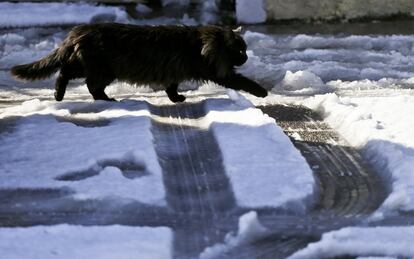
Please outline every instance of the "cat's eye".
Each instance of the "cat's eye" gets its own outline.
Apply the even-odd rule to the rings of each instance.
[[[240,50],[239,52],[240,54],[244,54],[244,51]]]

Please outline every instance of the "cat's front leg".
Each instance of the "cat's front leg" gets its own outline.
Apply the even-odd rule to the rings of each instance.
[[[182,95],[178,94],[177,90],[178,88],[178,84],[176,83],[172,83],[174,84],[171,84],[167,87],[166,92],[170,100],[175,103],[182,102],[184,102],[186,98],[184,95]]]

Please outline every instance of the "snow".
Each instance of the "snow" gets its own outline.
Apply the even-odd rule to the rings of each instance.
[[[355,227],[349,227],[330,232],[323,234],[322,239],[318,242],[309,244],[308,246],[289,257],[289,259],[299,259],[328,258],[344,256],[385,256],[410,258],[414,257],[414,249],[412,245],[414,238],[414,227],[375,227],[371,228]]]
[[[261,23],[262,23],[266,21],[266,12],[264,8],[264,5],[263,0],[236,0],[236,16],[238,23],[252,24]]]
[[[313,91],[319,92],[327,87],[325,85],[319,77],[312,73],[307,71],[298,71],[294,73],[290,71],[287,71],[284,78],[280,84],[282,89],[289,91],[298,92],[306,92]]]
[[[10,3],[4,2],[0,4],[0,27],[15,27],[28,26],[51,25],[77,24],[84,23],[88,23],[95,20],[96,21],[106,20],[120,22],[126,22],[128,16],[125,11],[118,7],[99,6],[83,3]]]
[[[76,192],[72,195],[76,199],[100,199],[111,198],[137,200],[144,203],[165,206],[165,196],[161,170],[152,144],[151,119],[161,119],[149,113],[146,103],[141,101],[127,100],[117,103],[74,101],[59,103],[34,99],[20,105],[0,110],[0,118],[20,116],[15,130],[1,139],[0,151],[10,153],[7,157],[0,157],[0,171],[6,172],[0,176],[0,188],[37,188],[68,187]],[[223,103],[214,99],[205,101],[206,116],[200,121],[185,120],[180,123],[188,123],[212,130],[223,154],[224,166],[229,177],[239,206],[257,208],[265,206],[274,207],[282,207],[302,211],[306,208],[308,200],[313,194],[314,180],[310,169],[303,158],[273,119],[254,108],[250,102],[238,93],[229,90],[232,101]],[[144,172],[143,176],[131,180],[122,175],[122,163],[131,163],[143,168]],[[79,181],[58,181],[57,179],[73,174],[93,171],[95,175]],[[154,93],[157,105],[170,103],[163,93]],[[125,91],[122,87],[114,85],[107,92],[115,96]],[[76,121],[88,121],[93,127],[86,127]],[[121,161],[121,165],[107,162],[113,160]],[[211,89],[216,86],[203,86]],[[189,96],[198,94],[194,92]]]
[[[188,98],[187,103],[203,101],[207,115],[197,120],[185,119],[177,122],[212,131],[222,152],[224,167],[239,207],[253,210],[265,207],[282,207],[303,213],[312,197],[315,183],[311,171],[306,162],[274,120],[253,107],[253,104],[301,104],[320,112],[326,121],[346,139],[349,145],[361,149],[365,157],[389,185],[390,194],[370,220],[381,219],[396,213],[414,210],[414,180],[412,172],[414,165],[414,144],[412,111],[414,111],[414,36],[390,35],[282,35],[270,36],[248,31],[243,35],[247,43],[249,60],[238,71],[262,84],[271,91],[270,96],[263,99],[221,88],[209,82],[194,90],[198,85],[190,83],[180,87]],[[70,85],[64,102],[51,101],[53,94],[53,79],[26,84],[14,81],[7,70],[14,65],[33,61],[47,54],[60,43],[66,32],[49,29],[28,29],[8,30],[0,35],[0,76],[1,80],[0,103],[0,120],[7,125],[1,125],[0,148],[0,160],[0,189],[30,188],[39,189],[49,188],[71,190],[71,198],[79,200],[91,199],[141,203],[165,207],[166,201],[161,169],[152,143],[151,120],[162,119],[149,113],[147,102],[156,105],[171,104],[164,92],[155,92],[148,86],[138,86],[115,82],[107,88],[108,95],[122,101],[115,103],[93,102],[83,81],[75,81]],[[90,257],[109,246],[115,254],[111,257],[122,258],[142,251],[141,246],[148,248],[148,258],[170,258],[171,234],[168,228],[100,227],[60,226],[0,229],[0,251],[10,251],[8,258],[19,257],[18,251],[39,251],[39,258],[46,258],[56,252],[75,259],[78,251],[90,251]],[[387,227],[369,228],[353,227],[325,234],[322,240],[297,253],[293,258],[316,258],[342,255],[369,256],[414,257],[411,246],[414,230],[410,227]],[[41,5],[0,3],[0,27],[6,27],[79,23],[108,19],[124,22],[128,19],[123,9],[83,4],[55,3]],[[205,250],[202,257],[211,258],[261,237],[267,232],[259,223],[255,211],[240,217],[238,233],[229,233],[225,241]],[[236,6],[239,21],[245,23],[263,22],[266,17],[263,7],[272,1],[239,1]],[[204,1],[205,23],[214,21],[217,10],[214,1]],[[178,22],[172,17],[132,21],[137,24],[161,24]],[[364,5],[370,2],[346,1],[341,8]],[[127,178],[124,173],[132,166],[136,172],[136,178]],[[196,21],[185,14],[180,21],[190,25]],[[163,1],[164,5],[175,3],[187,5],[188,1]],[[19,11],[33,13],[33,16],[18,16]],[[138,6],[138,12],[148,12],[143,6]],[[82,179],[73,179],[80,174],[87,175]],[[312,9],[296,9],[300,12],[308,12]],[[282,9],[287,14],[293,10],[288,8]]]
[[[399,79],[401,80],[414,77],[414,37],[397,35],[381,36],[357,36],[353,35],[347,36],[317,35],[279,35],[273,37],[258,33],[247,31],[244,35],[248,48],[248,53],[249,58],[246,64],[239,69],[243,74],[260,81],[270,88],[274,88],[274,92],[282,94],[286,92],[280,84],[288,70],[292,72],[305,71],[312,73],[320,78],[327,86],[330,81],[340,80],[345,81],[354,81],[367,80],[378,81],[384,78]],[[319,88],[321,94],[325,88]]]
[[[314,181],[311,170],[304,159],[273,119],[264,114],[260,110],[253,107],[251,103],[233,91],[231,96],[235,99],[234,104],[221,104],[212,100],[206,102],[206,107],[209,111],[206,118],[212,129],[222,152],[226,172],[231,181],[237,201],[240,206],[252,208],[267,207],[284,207],[303,212],[306,207],[306,203],[313,193]]]
[[[414,165],[414,136],[412,114],[414,107],[414,96],[410,95],[406,95],[398,93],[393,96],[372,97],[368,98],[360,97],[341,97],[334,94],[323,95],[310,98],[302,103],[316,110],[321,111],[328,123],[342,134],[351,145],[363,149],[365,156],[368,160],[377,170],[383,174],[383,178],[389,179],[392,190],[389,196],[379,210],[377,216],[384,213],[391,213],[400,210],[414,210],[414,178],[412,172]]]
[[[250,99],[256,104],[292,103],[305,105],[320,112],[324,117],[326,122],[343,136],[351,146],[362,149],[363,154],[379,173],[389,186],[391,193],[373,218],[379,219],[390,214],[414,209],[414,193],[412,171],[414,167],[414,140],[412,115],[414,99],[413,91],[414,81],[413,59],[414,37],[393,35],[389,36],[357,36],[283,35],[272,37],[252,32],[246,32],[244,37],[250,49],[248,62],[240,71],[268,85],[275,94],[265,99]]]
[[[239,219],[238,230],[237,234],[229,233],[226,236],[224,243],[216,244],[211,247],[207,247],[200,255],[199,259],[210,259],[217,258],[229,251],[243,245],[258,239],[265,236],[269,231],[263,226],[262,226],[257,217],[257,214],[254,210],[243,215]]]
[[[280,35],[273,37],[258,33],[248,31],[243,35],[248,45],[249,61],[238,71],[262,83],[274,93],[291,96],[311,96],[317,94],[323,94],[300,102],[323,112],[331,126],[340,131],[351,145],[362,148],[366,155],[375,166],[387,170],[380,170],[386,179],[391,179],[389,184],[393,192],[381,209],[380,214],[400,210],[408,210],[413,208],[413,193],[410,183],[409,169],[412,165],[411,121],[409,111],[413,110],[410,90],[414,84],[414,59],[414,36],[353,36],[307,35]],[[257,136],[251,132],[262,132],[258,143],[273,143],[291,149],[282,138],[275,140],[268,136],[274,134],[282,135],[281,130],[256,110],[248,108],[249,102],[229,91],[239,110],[218,113],[213,107],[205,121],[205,127],[213,127],[214,133],[220,128],[222,133],[215,133],[229,147],[224,156],[227,164],[240,164],[234,168],[229,167],[228,172],[238,172],[243,165],[251,171],[255,165],[246,161],[233,150],[247,150]],[[9,33],[0,36],[0,66],[6,68],[15,64],[32,61],[44,55],[60,43],[64,33],[54,34],[46,39],[36,40],[41,32],[28,29],[18,33]],[[308,177],[309,173],[304,167],[292,172],[293,184],[280,184],[282,195],[275,195],[265,203],[261,201],[253,206],[265,205],[280,206],[290,199],[302,200],[311,193],[311,180],[300,177]],[[42,98],[50,98],[53,93],[51,84],[53,80],[27,85],[17,83],[2,71],[3,83],[14,86],[2,89],[0,96],[5,100],[31,100],[35,96]],[[153,101],[165,94],[154,92],[147,87],[138,87],[122,83],[115,83],[107,88],[107,93],[118,98],[141,98],[145,96],[153,97]],[[270,158],[269,153],[281,154],[270,145],[269,150],[255,153],[251,156],[262,161],[258,173],[263,174],[271,166],[281,171],[289,167],[288,160],[278,158],[283,161],[279,166],[271,164],[278,160],[277,156]],[[240,179],[250,176],[246,173],[231,173],[240,204],[253,205],[258,194],[243,198],[243,191],[255,188],[244,186]],[[91,99],[86,87],[82,84],[77,87],[69,87],[67,95],[68,100]],[[211,93],[224,93],[222,88],[207,84],[198,90],[185,93],[193,96]],[[271,104],[274,97],[276,103],[290,99],[273,95],[265,99],[260,99],[245,95],[256,104]],[[242,136],[253,136],[251,143],[239,143],[230,135],[237,125]],[[351,98],[367,91],[381,92],[386,96],[371,98]],[[59,108],[47,108],[54,105],[52,102],[41,108],[51,113],[61,113],[65,116],[72,117]],[[78,166],[77,171],[98,164],[100,158],[91,157],[92,161]],[[116,169],[110,168],[98,177],[120,176]],[[292,196],[297,185],[303,187],[300,183],[305,183],[308,187]],[[54,121],[54,116],[46,113],[46,119],[50,115],[47,125],[62,124]],[[265,188],[258,188],[262,195],[272,195],[275,190],[269,191]],[[119,158],[130,153],[131,150],[122,150],[115,155]],[[249,180],[254,185],[259,186],[258,178]],[[6,116],[27,114],[14,111]],[[181,89],[195,89],[190,83]],[[149,121],[148,114],[138,118]],[[121,177],[117,182],[122,183],[126,180]],[[401,93],[407,93],[404,97],[397,97]],[[297,158],[299,154],[287,153]],[[299,159],[297,163],[304,164],[304,160]],[[85,193],[96,198],[97,194]],[[137,156],[139,161],[147,158]],[[324,94],[335,91],[337,94]],[[105,127],[96,128],[103,131]],[[85,185],[91,178],[84,181]],[[353,133],[358,129],[358,134]],[[30,107],[27,113],[31,113]]]
[[[75,191],[74,198],[79,199],[104,199],[110,197],[115,197],[119,199],[136,200],[147,204],[165,205],[165,192],[162,180],[162,174],[152,142],[151,125],[148,108],[145,103],[136,101],[126,101],[111,105],[106,102],[69,102],[59,103],[35,99],[18,106],[7,108],[0,112],[0,118],[20,116],[15,131],[2,137],[1,142],[0,152],[9,156],[0,156],[0,188],[62,188],[67,187]],[[128,179],[121,174],[122,164],[134,164],[136,168],[141,168],[143,175],[135,179]],[[95,170],[97,174],[81,181],[63,181],[55,180],[60,177]],[[121,166],[107,161],[116,160],[121,161]],[[83,126],[82,121],[90,124],[92,126]]]
[[[146,227],[128,227],[115,225],[102,227],[88,226],[89,227],[66,225],[58,225],[54,226],[40,226],[24,228],[0,228],[0,248],[3,258],[14,259],[18,259],[22,258],[33,259],[71,258],[75,259],[88,258],[113,258],[126,259],[130,258],[157,259],[167,259],[172,258],[172,247],[173,237],[170,229],[165,227],[158,227],[154,228]]]

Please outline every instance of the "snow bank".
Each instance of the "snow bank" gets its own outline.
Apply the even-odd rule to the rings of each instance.
[[[205,105],[207,112],[206,119],[213,131],[222,152],[226,172],[231,181],[237,202],[241,206],[250,208],[271,207],[284,207],[301,211],[305,209],[306,201],[313,193],[314,181],[312,173],[305,160],[284,133],[280,127],[276,125],[274,120],[261,112],[261,110],[254,108],[251,103],[238,93],[230,91],[233,99],[233,103],[208,100]]]
[[[236,15],[238,23],[253,24],[258,23],[262,23],[266,21],[266,12],[264,8],[263,1],[264,0],[236,0]]]
[[[0,157],[0,188],[69,188],[75,192],[73,196],[77,199],[100,199],[113,198],[135,200],[148,204],[165,205],[165,192],[162,180],[162,174],[152,142],[151,121],[147,105],[143,102],[135,101],[126,101],[118,103],[98,102],[69,102],[59,103],[48,101],[40,101],[35,99],[16,106],[0,110],[0,119],[17,116],[21,117],[16,123],[13,132],[3,135],[0,141],[0,153],[9,155]],[[125,177],[123,173],[124,169],[132,166],[138,176],[133,179]],[[75,181],[69,180],[63,181],[58,179],[75,177],[77,175],[86,175],[85,179]]]
[[[85,227],[81,226],[61,225],[55,226],[41,226],[25,228],[0,228],[0,250],[3,258],[14,259],[19,259],[23,258],[32,259],[73,258],[73,259],[90,258],[119,258],[126,259],[130,258],[157,259],[168,259],[172,258],[172,234],[170,228],[160,227],[155,228],[145,227],[132,227],[116,226],[99,227],[91,226]]]
[[[283,94],[285,90],[280,84],[288,71],[292,72],[305,71],[312,73],[318,77],[325,83],[336,80],[349,81],[370,80],[377,81],[383,78],[394,79],[403,79],[414,77],[414,36],[352,36],[340,37],[336,36],[298,35],[278,35],[274,37],[248,31],[243,35],[248,47],[248,53],[249,58],[246,64],[239,69],[240,72],[260,82],[270,89]],[[315,89],[314,93],[318,92],[323,93],[327,88]]]
[[[237,249],[238,246],[242,246],[259,238],[265,236],[268,232],[266,228],[262,226],[258,220],[256,211],[252,211],[243,215],[239,218],[238,231],[236,235],[229,233],[226,235],[225,240],[223,244],[217,244],[211,247],[207,247],[200,255],[199,259],[209,259],[218,258],[224,255],[228,252],[234,249]]]
[[[321,111],[325,115],[325,119],[331,126],[339,131],[347,140],[352,145],[363,149],[366,157],[378,170],[379,172],[383,172],[383,176],[391,179],[392,192],[381,207],[379,213],[387,213],[399,210],[414,210],[414,177],[412,173],[414,165],[414,122],[412,119],[412,112],[414,109],[414,96],[410,95],[403,95],[398,93],[394,96],[376,97],[365,98],[363,97],[339,97],[335,94],[331,94],[313,97],[305,101],[304,104],[311,108]]]
[[[93,22],[94,21],[107,21],[126,22],[128,16],[125,11],[117,7],[99,6],[83,3],[79,4],[75,3],[9,3],[0,3],[0,27],[13,27],[26,26],[53,25],[76,24]]]
[[[405,14],[412,15],[414,12],[414,3],[410,0],[380,0],[370,1],[348,0],[309,0],[311,1],[293,0],[288,1],[280,0],[266,0],[266,7],[267,13],[270,19],[278,20],[289,19],[348,19],[364,17],[386,17],[392,15]]]
[[[309,244],[308,246],[289,257],[289,259],[306,259],[329,258],[344,256],[369,256],[373,255],[380,256],[388,256],[410,258],[414,257],[414,248],[412,245],[414,238],[414,227],[379,227],[371,228],[349,227],[339,230],[323,234],[322,239],[318,242]]]

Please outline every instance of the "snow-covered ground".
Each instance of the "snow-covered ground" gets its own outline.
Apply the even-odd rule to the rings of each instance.
[[[365,157],[388,184],[390,195],[370,220],[380,219],[395,214],[414,210],[414,136],[412,115],[414,111],[414,36],[392,35],[366,36],[338,35],[268,35],[247,31],[244,36],[248,45],[249,61],[238,71],[260,82],[271,91],[269,97],[262,99],[246,94],[242,96],[210,84],[203,85],[200,90],[192,90],[195,84],[188,84],[182,87],[191,104],[209,99],[203,103],[207,115],[199,120],[178,121],[213,132],[222,153],[225,170],[239,206],[253,209],[263,207],[288,207],[303,210],[313,191],[315,183],[308,165],[274,121],[252,106],[286,103],[304,105],[320,112],[328,123],[345,137],[348,144],[361,149]],[[154,118],[148,106],[169,104],[164,92],[155,92],[147,86],[136,86],[115,82],[107,90],[108,95],[122,101],[116,103],[92,102],[83,81],[72,82],[63,103],[53,102],[53,79],[28,84],[14,81],[7,72],[11,66],[36,60],[55,48],[61,42],[66,32],[53,29],[26,28],[6,31],[0,35],[0,176],[0,189],[27,188],[63,188],[71,190],[72,199],[115,200],[125,204],[131,201],[162,207],[167,207],[162,171],[156,155],[151,128]],[[151,228],[105,227],[88,228],[62,225],[57,226],[14,229],[0,229],[0,248],[14,257],[16,243],[25,243],[28,249],[41,249],[34,241],[49,243],[35,258],[48,258],[42,254],[76,252],[68,250],[55,235],[65,232],[82,250],[89,241],[88,230],[105,239],[91,252],[96,253],[111,240],[106,233],[119,233],[118,242],[123,244],[115,253],[141,248],[139,238],[123,243],[125,236],[135,235],[139,237],[150,235],[165,248],[147,252],[163,258],[170,256],[171,234],[167,228]],[[313,244],[295,256],[301,258],[351,254],[349,249],[360,243],[369,245],[360,248],[354,255],[414,256],[404,242],[412,240],[413,228],[348,228],[326,234],[319,243]],[[240,218],[238,234],[228,236],[224,244],[218,244],[205,250],[202,256],[208,258],[234,247],[267,231],[259,223],[254,211]],[[74,21],[67,19],[65,23],[87,22],[91,20],[111,17],[119,21],[127,19],[123,9],[91,6],[91,10],[86,11]],[[0,15],[1,24],[12,27],[39,24],[55,24],[55,18],[62,15],[53,9],[45,10],[56,15],[47,16],[33,5],[33,13],[42,17],[31,21]],[[79,8],[78,4],[61,4],[68,10]],[[177,21],[165,18],[152,23],[169,23]],[[20,7],[27,11],[28,6],[19,5],[9,13],[18,12]],[[2,3],[1,15],[12,5]],[[175,2],[186,5],[188,1],[163,1],[165,5]],[[182,22],[190,24],[196,21],[184,16]],[[382,246],[371,240],[381,235]],[[215,12],[215,6],[206,4],[205,8]],[[40,235],[42,239],[32,240],[28,237]],[[224,103],[208,97],[226,99]],[[81,176],[80,180],[66,181]],[[79,241],[81,236],[88,240]]]
[[[414,249],[412,245],[414,238],[414,227],[409,227],[378,227],[374,228],[350,227],[324,234],[319,242],[309,244],[306,248],[295,253],[288,259],[304,259],[331,258],[343,256],[370,256],[374,255],[381,259],[388,255],[392,258],[410,258],[414,257]]]
[[[3,258],[14,259],[28,258],[33,259],[70,258],[76,259],[87,258],[93,258],[108,259],[112,258],[129,259],[137,258],[150,259],[168,259],[172,258],[172,235],[171,230],[165,227],[152,228],[148,227],[134,227],[116,226],[118,225],[103,227],[88,227],[68,225],[57,225],[50,227],[40,226],[25,228],[0,228],[0,248]]]
[[[142,102],[127,102],[109,106],[104,102],[75,102],[58,104],[54,102],[34,100],[25,102],[21,105],[3,110],[0,115],[2,119],[16,116],[22,117],[17,121],[16,130],[2,137],[1,153],[10,155],[0,157],[1,185],[1,189],[20,188],[57,188],[68,187],[75,191],[75,199],[102,199],[106,198],[135,199],[141,202],[159,205],[165,205],[165,195],[162,179],[162,175],[152,143],[152,135],[150,131],[151,123],[148,110]],[[59,181],[58,178],[81,173],[97,172],[82,181]],[[138,171],[139,177],[131,180],[122,175],[122,164],[131,164],[132,170]],[[76,125],[76,120],[90,122],[92,127],[82,126]],[[93,122],[99,125],[94,127]],[[99,126],[100,120],[103,126]]]
[[[287,102],[304,105],[320,112],[331,126],[340,132],[352,146],[362,149],[365,156],[390,184],[391,194],[380,208],[378,216],[383,213],[390,213],[400,210],[414,210],[414,179],[412,173],[414,166],[414,136],[412,115],[414,111],[413,101],[414,97],[414,37],[410,36],[321,36],[305,35],[270,37],[258,33],[246,32],[245,37],[251,50],[250,59],[242,71],[269,85],[275,95],[263,100],[255,99],[254,104],[266,104]],[[260,67],[259,73],[254,69]]]
[[[326,116],[326,120],[346,138],[351,145],[363,149],[365,156],[383,177],[388,180],[391,188],[391,193],[377,213],[390,213],[400,210],[414,210],[414,177],[413,173],[414,167],[414,125],[413,115],[414,109],[414,95],[404,93],[397,93],[390,91],[387,96],[371,97],[343,97],[333,94],[322,95],[310,98],[302,103],[307,106],[319,111]]]
[[[364,156],[387,183],[390,192],[385,201],[369,220],[377,220],[406,211],[414,211],[414,133],[413,129],[414,97],[414,37],[397,35],[377,36],[339,36],[299,35],[271,37],[255,33],[247,32],[245,36],[251,50],[249,63],[241,70],[272,87],[273,95],[264,100],[258,99],[253,100],[254,104],[291,103],[303,105],[320,112],[330,126],[337,130],[347,140],[348,144],[362,150]],[[413,240],[413,227],[393,227],[363,228],[353,227],[331,232],[324,235],[321,241],[310,244],[303,250],[296,253],[292,258],[327,258],[346,255],[367,256],[413,257],[414,253],[410,247]]]
[[[142,101],[125,100],[118,103],[74,101],[60,103],[35,99],[0,111],[0,119],[19,117],[12,132],[2,136],[0,152],[9,155],[0,157],[1,182],[0,188],[69,188],[75,192],[73,196],[77,199],[97,199],[112,198],[136,200],[143,203],[165,207],[165,195],[162,179],[162,175],[153,146],[151,128],[151,116],[147,103]],[[252,208],[266,206],[278,207],[289,204],[303,210],[305,200],[312,195],[314,182],[310,169],[303,158],[275,122],[236,93],[230,93],[234,101],[223,103],[213,99],[205,101],[206,117],[197,122],[207,130],[211,128],[217,139],[222,152],[226,171],[230,179],[239,205]],[[123,164],[127,164],[140,174],[138,178],[132,180],[123,176]],[[59,179],[92,171],[91,176],[81,181],[59,181]],[[169,104],[168,98],[159,96],[156,92],[156,105]]]

